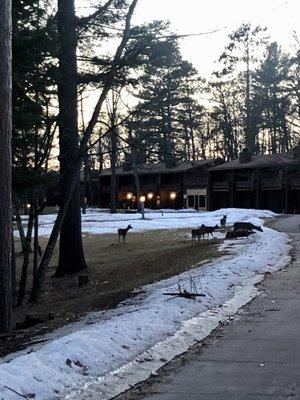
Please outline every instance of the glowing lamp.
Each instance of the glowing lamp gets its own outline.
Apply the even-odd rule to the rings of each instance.
[[[131,193],[127,193],[126,198],[128,199],[126,200],[131,200],[133,198],[133,194]]]
[[[29,208],[31,207],[31,204],[26,204],[26,207]]]
[[[140,196],[140,202],[144,203],[146,199],[145,196]]]
[[[153,199],[154,194],[153,193],[149,193],[148,192],[147,197],[149,200]]]
[[[176,199],[177,195],[175,192],[171,192],[170,195],[170,199],[172,200]]]

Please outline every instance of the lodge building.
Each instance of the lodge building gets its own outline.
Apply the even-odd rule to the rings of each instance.
[[[300,145],[298,145],[289,153],[283,153],[267,155],[258,155],[252,156],[246,149],[241,153],[239,158],[213,167],[209,172],[209,202],[208,209],[213,210],[230,207],[266,209],[281,213],[296,213],[300,212]]]
[[[140,183],[141,193],[145,198],[145,207],[154,209],[165,208],[191,208],[199,210],[206,210],[208,205],[208,190],[209,168],[217,165],[217,161],[209,160],[193,161],[146,164],[138,165],[137,170]],[[137,202],[137,195],[133,168],[131,163],[126,163],[121,167],[117,168],[116,175],[116,187],[118,204],[118,208],[136,208]],[[92,176],[92,184],[94,201],[100,208],[107,208],[110,204],[110,192],[111,172],[110,168],[98,173],[95,170]]]

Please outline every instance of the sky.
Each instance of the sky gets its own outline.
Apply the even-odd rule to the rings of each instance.
[[[290,51],[295,42],[293,38],[293,31],[297,32],[300,40],[300,0],[194,0],[139,0],[134,19],[134,23],[143,23],[156,19],[169,20],[173,31],[179,34],[192,34],[219,30],[219,32],[180,39],[182,53],[184,58],[193,63],[203,77],[208,77],[214,69],[214,63],[222,52],[227,42],[227,35],[236,29],[244,22],[249,22],[267,27],[271,39],[278,41],[286,51]]]
[[[137,5],[132,23],[139,24],[150,22],[154,20],[170,20],[170,31],[179,34],[194,34],[205,33],[202,35],[180,39],[181,50],[184,58],[192,63],[197,69],[201,77],[208,79],[213,71],[217,69],[215,62],[222,53],[228,41],[228,34],[235,30],[244,22],[250,22],[254,25],[258,24],[263,27],[267,27],[271,40],[277,41],[286,52],[294,52],[296,42],[292,35],[296,31],[300,42],[300,0],[166,0],[139,0]],[[99,0],[75,0],[78,14],[88,15],[95,10],[94,6],[99,5]],[[94,91],[84,99],[84,108],[85,120],[89,119],[95,104],[98,95]],[[114,54],[115,48],[119,43],[118,39],[113,46],[109,43],[103,44],[101,49]],[[213,31],[217,32],[205,34]]]

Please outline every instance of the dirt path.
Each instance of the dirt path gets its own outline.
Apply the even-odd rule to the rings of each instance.
[[[36,335],[44,333],[76,320],[90,311],[112,308],[125,298],[129,297],[132,290],[142,286],[180,273],[204,261],[221,255],[217,250],[218,241],[213,239],[194,243],[188,237],[189,230],[161,230],[142,233],[128,233],[127,245],[119,244],[115,235],[84,235],[84,247],[89,268],[87,273],[89,280],[87,285],[78,288],[78,276],[69,276],[60,279],[52,278],[57,262],[57,251],[48,272],[42,302],[36,305],[30,306],[26,304],[22,307],[15,310],[17,323],[23,322],[25,314],[45,314],[50,313],[53,319],[26,329],[13,332],[11,337],[0,339],[0,356],[22,347]],[[18,257],[18,270],[20,271],[22,259]],[[42,238],[41,245],[45,246],[46,241]]]

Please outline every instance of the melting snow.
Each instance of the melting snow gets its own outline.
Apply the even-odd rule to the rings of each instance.
[[[288,263],[290,246],[288,237],[284,234],[265,227],[263,232],[258,232],[245,239],[224,242],[221,248],[227,250],[230,254],[212,262],[196,266],[188,272],[144,287],[138,296],[122,303],[114,310],[93,313],[81,321],[52,334],[52,340],[47,344],[38,346],[30,353],[17,353],[2,361],[0,365],[0,398],[7,400],[19,399],[21,397],[4,387],[10,387],[25,396],[35,394],[37,400],[56,399],[109,399],[141,380],[146,378],[168,360],[186,350],[191,345],[207,336],[220,322],[225,320],[258,293],[254,284],[263,279],[263,274],[268,271],[273,272],[283,267]],[[90,212],[84,216],[83,226],[85,231],[91,233],[115,232],[121,221],[132,224],[136,230],[194,227],[205,223],[211,225],[218,223],[223,214],[228,214],[228,225],[238,221],[250,221],[255,224],[262,224],[260,218],[275,217],[274,213],[258,210],[226,209],[213,212],[186,213],[147,213],[150,220],[142,221],[139,215],[123,214],[112,215],[96,212]],[[175,297],[164,296],[162,293],[176,291],[179,278],[182,288],[189,288],[190,282],[191,275],[196,285],[207,296],[196,301]],[[43,216],[42,221],[44,234],[49,231],[54,216]]]

